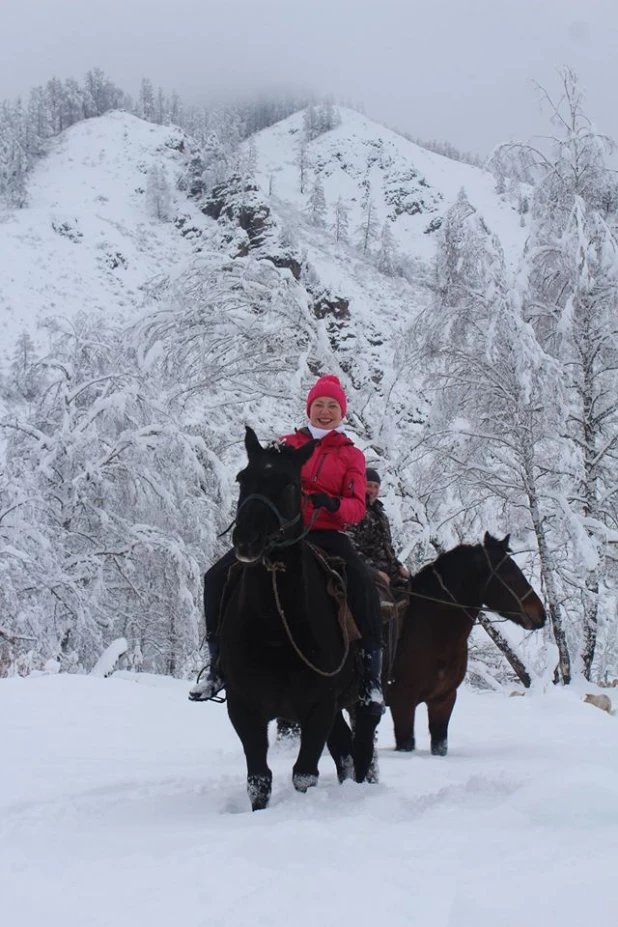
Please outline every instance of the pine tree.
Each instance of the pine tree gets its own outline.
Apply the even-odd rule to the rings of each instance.
[[[314,181],[308,201],[307,209],[311,223],[316,226],[320,227],[324,227],[325,223],[325,218],[327,209],[324,189],[320,179],[316,177]]]
[[[142,78],[138,100],[138,115],[147,121],[156,122],[156,106],[154,90],[152,83],[148,78]]]
[[[298,142],[297,161],[299,176],[299,190],[301,194],[305,194],[309,172],[311,168],[311,161],[308,153],[307,142],[303,133]]]
[[[170,221],[172,213],[172,199],[171,190],[164,165],[153,163],[148,173],[146,189],[147,202],[152,215],[158,219],[165,222]]]
[[[340,196],[335,205],[333,226],[332,227],[336,243],[348,243],[349,219],[349,210]]]
[[[380,240],[380,246],[376,256],[376,262],[378,267],[381,272],[388,276],[395,276],[397,268],[397,253],[396,243],[390,227],[390,221],[388,220],[383,224]]]
[[[313,104],[309,104],[305,110],[303,116],[303,134],[305,143],[309,143],[315,139],[319,135],[318,122],[318,115]]]
[[[369,195],[364,202],[362,220],[358,230],[358,236],[361,248],[364,253],[371,253],[371,246],[377,235],[378,221],[373,199]]]

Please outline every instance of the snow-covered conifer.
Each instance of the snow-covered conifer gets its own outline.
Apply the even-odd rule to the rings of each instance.
[[[321,227],[325,226],[325,220],[327,209],[324,188],[320,179],[316,176],[308,199],[307,210],[311,223],[316,226]]]

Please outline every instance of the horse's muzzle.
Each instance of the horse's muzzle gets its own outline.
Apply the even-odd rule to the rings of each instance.
[[[265,548],[265,539],[263,533],[253,530],[248,530],[244,526],[241,530],[237,525],[232,534],[232,542],[236,559],[244,563],[253,563],[259,560],[263,556]]]
[[[528,630],[537,630],[542,628],[546,624],[547,616],[545,609],[541,604],[538,608],[527,608],[525,612],[527,619],[527,623],[523,625]]]
[[[237,541],[234,545],[234,552],[237,560],[244,563],[254,563],[261,559],[264,553],[264,544],[260,539],[248,542],[243,542]]]

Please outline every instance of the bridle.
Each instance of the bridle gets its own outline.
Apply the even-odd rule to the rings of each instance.
[[[298,543],[306,537],[312,529],[319,510],[315,510],[308,526],[296,537],[289,539],[280,539],[288,529],[299,523],[303,516],[303,507],[291,518],[285,518],[275,504],[265,495],[258,493],[251,493],[239,505],[236,516],[230,524],[218,537],[224,537],[237,523],[239,514],[244,506],[251,501],[258,501],[264,503],[273,513],[277,519],[279,526],[275,532],[267,536],[264,552],[266,554],[273,550],[288,547]]]
[[[415,592],[410,591],[410,598],[415,597],[458,608],[462,610],[473,624],[476,623],[479,611],[491,611],[499,614],[514,615],[520,615],[525,613],[524,603],[527,597],[534,592],[532,585],[521,598],[519,597],[498,572],[503,564],[511,558],[507,552],[495,567],[485,546],[481,546],[489,567],[489,574],[479,594],[481,605],[466,605],[459,603],[444,581],[438,570],[433,566],[432,571],[441,587],[449,599],[445,600]],[[495,578],[499,581],[520,606],[519,611],[503,609],[499,611],[483,605],[483,600],[489,584]],[[504,622],[509,619],[503,618]]]

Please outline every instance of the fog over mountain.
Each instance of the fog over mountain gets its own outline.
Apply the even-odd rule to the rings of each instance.
[[[266,0],[258,5],[244,0],[231,6],[216,0],[180,0],[172,7],[161,0],[113,0],[86,10],[75,0],[62,0],[51,7],[37,0],[26,0],[7,9],[2,22],[3,52],[0,58],[0,96],[26,95],[31,87],[55,75],[63,79],[99,65],[127,90],[134,93],[145,75],[168,90],[176,89],[186,101],[201,103],[232,93],[245,94],[268,87],[279,91],[305,89],[364,104],[368,114],[379,122],[394,125],[425,139],[436,138],[485,155],[500,141],[547,131],[546,114],[540,112],[531,82],[551,88],[559,68],[568,65],[580,73],[593,121],[618,137],[613,92],[618,76],[613,44],[618,14],[613,0],[481,0],[429,2],[425,0],[388,0],[378,5],[342,0],[316,0],[308,9],[279,0]]]

